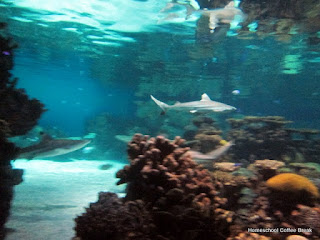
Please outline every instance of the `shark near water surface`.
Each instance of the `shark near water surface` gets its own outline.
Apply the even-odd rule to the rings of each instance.
[[[201,15],[201,16],[205,16],[209,18],[209,22],[208,26],[212,33],[217,26],[218,27],[220,23],[225,24],[236,25],[241,22],[243,22],[246,18],[246,14],[243,13],[241,9],[237,7],[234,1],[230,1],[226,6],[222,8],[210,9],[200,9],[199,4],[192,1],[172,1],[167,4],[161,11],[162,13],[170,11],[177,6],[182,6],[186,8],[186,14],[185,19],[188,19],[192,15],[197,13]],[[173,18],[174,19],[177,15],[171,12],[164,20]],[[229,27],[234,27],[233,25]]]

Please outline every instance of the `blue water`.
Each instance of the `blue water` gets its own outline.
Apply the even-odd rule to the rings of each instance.
[[[60,56],[53,57],[52,62],[41,62],[35,58],[31,51],[18,51],[16,53],[16,66],[13,74],[23,80],[18,82],[17,87],[25,88],[30,97],[39,99],[45,106],[48,111],[44,113],[39,122],[39,125],[56,127],[70,135],[78,136],[86,133],[84,128],[86,120],[93,117],[101,112],[109,112],[110,114],[119,115],[130,113],[130,107],[131,95],[130,90],[120,86],[107,87],[103,85],[88,75],[90,70],[88,66],[91,64],[89,59],[80,58],[71,53],[64,53],[62,57],[65,61],[61,62]],[[36,68],[32,67],[37,64]]]
[[[162,110],[150,99],[150,94],[167,104],[200,100],[202,94],[206,93],[212,100],[234,106],[237,111],[220,113],[212,112],[206,114],[215,120],[222,132],[221,138],[228,140],[228,118],[243,118],[247,116],[282,116],[291,121],[286,127],[313,128],[320,130],[320,44],[319,13],[313,12],[313,7],[301,5],[301,1],[274,1],[275,5],[270,1],[241,0],[241,6],[243,12],[231,21],[224,19],[217,22],[198,11],[187,17],[185,6],[178,6],[165,13],[166,3],[182,2],[191,4],[196,1],[144,0],[1,0],[0,5],[0,21],[8,24],[5,34],[13,39],[19,46],[14,53],[15,66],[11,73],[18,79],[17,88],[23,88],[31,98],[39,99],[47,110],[40,118],[37,126],[26,135],[10,139],[21,147],[33,144],[40,140],[39,133],[46,132],[56,138],[93,136],[91,142],[82,149],[52,158],[33,161],[16,160],[15,167],[26,169],[24,182],[17,186],[11,221],[7,226],[13,229],[7,240],[26,239],[70,239],[74,234],[74,219],[89,202],[95,201],[97,191],[109,191],[124,194],[124,188],[115,188],[116,172],[127,163],[127,143],[136,132],[153,136],[162,135],[172,140],[177,135],[191,138],[196,128],[191,124],[195,116],[189,112],[168,111],[165,115],[160,115]],[[312,141],[306,134],[301,147],[291,139],[286,154],[282,156],[283,136],[267,131],[266,149],[260,149],[257,143],[264,142],[264,132],[256,131],[260,124],[253,123],[246,135],[241,133],[242,129],[233,129],[235,134],[239,131],[240,146],[224,160],[233,159],[244,167],[256,160],[254,150],[263,158],[273,159],[273,150],[289,165],[290,161],[318,161],[317,153],[318,140]],[[203,4],[222,8],[229,2],[221,0],[199,1]],[[259,183],[252,192],[265,194]],[[243,136],[249,136],[251,144],[245,146]],[[252,8],[251,4],[260,4],[268,9]],[[263,131],[270,126],[266,122],[262,122]],[[217,130],[208,126],[208,135]],[[106,162],[111,169],[101,170]],[[275,211],[268,206],[268,214]],[[317,5],[316,1],[305,1]],[[256,216],[260,216],[261,205]],[[244,210],[239,216],[245,216]],[[251,135],[251,130],[257,137]]]
[[[160,110],[149,98],[150,93],[163,101],[169,103],[199,100],[202,93],[206,93],[213,99],[236,107],[238,112],[221,115],[211,114],[212,117],[224,120],[228,117],[279,115],[293,121],[295,126],[307,128],[320,128],[320,122],[319,45],[309,45],[307,33],[276,34],[272,33],[261,36],[253,32],[241,36],[241,28],[229,31],[227,37],[225,30],[213,40],[204,35],[196,36],[195,32],[201,30],[197,24],[198,14],[185,21],[185,16],[175,19],[166,19],[160,10],[165,7],[165,3],[153,0],[145,2],[137,1],[94,1],[82,5],[75,1],[69,1],[61,3],[22,0],[17,2],[5,1],[0,7],[2,11],[0,20],[8,22],[8,31],[20,46],[16,51],[14,74],[19,78],[18,87],[25,88],[29,95],[42,101],[48,110],[40,119],[39,124],[46,128],[54,128],[59,129],[68,135],[77,136],[88,133],[88,122],[97,116],[105,113],[112,117],[117,124],[111,127],[115,134],[132,135],[136,130],[153,135],[158,134],[159,125],[175,128],[170,134],[180,134],[191,115],[182,113],[180,127],[175,116],[169,114],[164,118],[159,117]],[[240,94],[232,94],[235,89]]]

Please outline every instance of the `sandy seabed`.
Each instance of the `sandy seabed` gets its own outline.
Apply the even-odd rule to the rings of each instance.
[[[103,191],[110,191],[119,193],[119,195],[123,195],[125,186],[116,186],[117,179],[115,177],[116,172],[125,165],[116,161],[109,160],[101,161],[76,160],[71,162],[57,162],[45,160],[34,160],[30,161],[22,160],[18,160],[13,163],[15,168],[21,168],[25,170],[23,177],[24,181],[19,185],[15,187],[15,196],[12,205],[10,218],[6,225],[9,232],[5,240],[15,240],[19,239],[24,240],[70,240],[74,235],[74,218],[84,212],[84,208],[88,206],[90,202],[97,201],[98,192]],[[104,164],[110,164],[113,166],[106,170],[102,170],[98,167]]]

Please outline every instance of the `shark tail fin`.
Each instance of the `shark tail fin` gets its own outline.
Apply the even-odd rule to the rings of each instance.
[[[158,100],[151,95],[150,96],[151,98],[162,110],[161,116],[162,114],[163,116],[169,107],[169,105]]]

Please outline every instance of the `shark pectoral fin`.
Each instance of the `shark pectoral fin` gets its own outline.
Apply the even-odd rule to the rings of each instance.
[[[198,111],[196,110],[190,110],[190,113],[196,113]]]
[[[212,33],[217,26],[218,26],[219,20],[214,15],[210,14],[209,19],[209,29],[213,30],[212,31]],[[209,100],[210,100],[210,99],[208,96]]]

